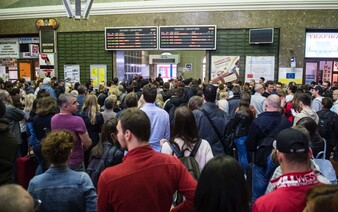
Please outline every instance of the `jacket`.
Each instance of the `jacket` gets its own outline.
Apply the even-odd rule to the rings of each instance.
[[[248,116],[241,113],[236,112],[234,117],[230,123],[229,129],[235,132],[235,138],[241,137],[243,136],[247,136],[249,132],[249,129],[253,120],[253,117]]]
[[[0,138],[1,136],[0,142],[1,146],[0,151],[0,185],[6,184],[9,183],[13,183],[12,175],[12,171],[16,157],[16,155],[18,147],[18,143],[16,138],[12,132],[10,131],[9,124],[8,122],[2,119],[0,119]]]
[[[200,109],[196,109],[193,111],[195,118],[196,124],[198,131],[199,137],[203,139],[208,141],[212,149],[214,156],[219,155],[223,155],[225,154],[223,145],[222,144],[220,139],[217,135],[212,126],[207,118],[201,110],[201,109],[205,109],[205,111],[206,111],[221,135],[224,138],[226,134],[226,129],[230,121],[229,116],[225,112],[218,108],[216,104],[211,102],[205,102]]]
[[[6,108],[6,112],[3,118],[4,118],[4,120],[8,121],[11,132],[16,136],[18,144],[21,144],[22,142],[20,126],[19,121],[23,120],[25,116],[25,113],[21,110],[6,102],[5,101]]]

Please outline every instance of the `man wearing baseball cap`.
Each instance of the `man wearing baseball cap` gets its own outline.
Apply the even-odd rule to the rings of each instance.
[[[278,134],[274,145],[277,151],[277,158],[281,167],[283,175],[270,181],[274,187],[274,191],[263,196],[256,201],[253,207],[253,212],[258,211],[269,212],[267,211],[280,212],[289,211],[298,212],[303,211],[306,205],[306,201],[305,198],[307,190],[315,185],[320,184],[316,174],[310,169],[310,160],[312,156],[312,151],[309,147],[309,136],[306,130],[297,126],[292,128],[288,128],[282,131]]]

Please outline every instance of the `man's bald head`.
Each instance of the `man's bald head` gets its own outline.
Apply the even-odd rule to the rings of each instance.
[[[11,211],[20,212],[33,212],[34,210],[34,203],[33,199],[29,193],[22,187],[18,185],[14,184],[8,184],[0,187],[0,212],[7,212]]]
[[[281,101],[278,95],[274,94],[268,96],[265,102],[266,106],[266,111],[272,112],[274,111],[278,111],[278,110],[281,105]]]

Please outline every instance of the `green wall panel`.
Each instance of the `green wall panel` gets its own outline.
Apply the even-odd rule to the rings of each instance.
[[[107,80],[111,80],[113,76],[112,61],[112,53],[105,50],[104,45],[104,32],[59,32],[57,41],[58,49],[58,62],[59,78],[64,78],[64,72],[63,72],[65,64],[80,64],[80,79],[83,84],[90,79],[90,64],[103,64],[107,65]]]
[[[272,44],[249,44],[249,29],[218,29],[217,32],[217,45],[216,43],[217,48],[215,51],[211,51],[210,54],[209,62],[211,62],[211,56],[240,56],[240,68],[239,75],[241,80],[244,81],[245,77],[245,70],[246,56],[275,56],[275,79],[278,79],[278,74],[279,52],[279,34],[280,30],[276,27],[274,30],[274,40]]]

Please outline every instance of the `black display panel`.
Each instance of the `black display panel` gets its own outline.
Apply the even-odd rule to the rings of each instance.
[[[105,49],[108,50],[152,50],[157,49],[157,39],[158,27],[134,27],[126,28],[128,27],[123,28],[107,27],[105,30]]]
[[[165,49],[170,50],[174,49],[187,50],[216,50],[216,38],[217,30],[215,25],[211,26],[167,26],[169,27],[163,26],[159,26],[159,49]]]

